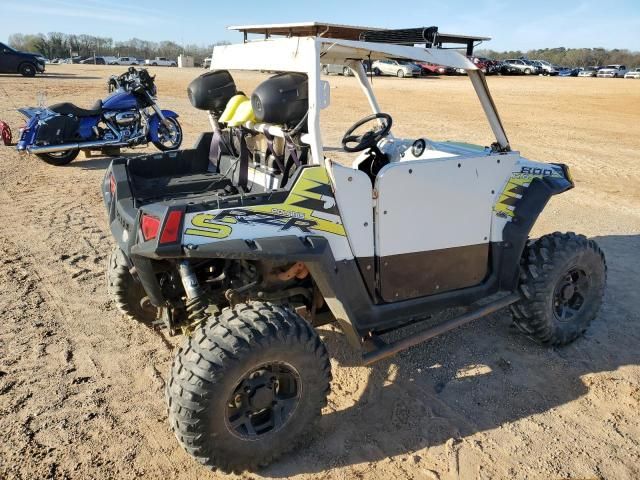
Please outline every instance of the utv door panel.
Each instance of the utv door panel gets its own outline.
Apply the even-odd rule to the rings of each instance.
[[[377,199],[375,215],[375,246],[380,294],[385,301],[394,301],[428,295],[471,286],[481,283],[488,273],[488,251],[494,205],[502,187],[510,176],[516,155],[484,156],[460,156],[430,160],[392,163],[382,168],[376,180]]]
[[[381,295],[384,301],[390,302],[425,296],[476,285],[482,282],[488,273],[489,257],[489,243],[465,246],[437,250],[393,255],[379,258],[380,286]]]

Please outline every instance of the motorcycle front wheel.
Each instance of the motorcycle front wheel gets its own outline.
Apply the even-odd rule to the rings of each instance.
[[[79,154],[79,150],[75,149],[52,153],[47,153],[35,154],[42,160],[51,165],[57,166],[61,166],[66,165],[73,161]]]
[[[176,118],[168,117],[166,119],[170,125],[166,126],[161,122],[158,127],[158,140],[151,142],[161,151],[175,150],[179,148],[181,144],[183,135],[181,126]]]

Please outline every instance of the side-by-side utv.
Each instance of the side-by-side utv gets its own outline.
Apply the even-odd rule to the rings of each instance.
[[[314,23],[244,27],[245,43],[214,47],[210,70],[189,86],[191,104],[209,114],[213,132],[202,134],[194,149],[115,159],[107,170],[102,191],[116,245],[108,264],[108,288],[119,307],[131,317],[187,335],[173,362],[166,392],[171,426],[183,447],[204,465],[234,471],[262,466],[297,444],[325,406],[331,377],[328,353],[315,327],[335,321],[368,364],[505,307],[510,307],[515,324],[530,338],[546,345],[565,345],[580,336],[599,312],[606,278],[605,258],[594,241],[572,233],[554,233],[529,241],[530,230],[550,198],[574,187],[567,165],[529,161],[511,148],[482,73],[468,58],[454,50],[438,48],[446,39],[434,29],[377,30]],[[362,62],[386,59],[421,61],[466,70],[495,137],[488,147],[395,136],[393,117],[379,106]],[[350,152],[352,165],[335,162],[323,147],[320,111],[331,103],[329,83],[321,79],[321,63],[349,65],[373,113],[357,121],[342,137],[342,155]],[[463,315],[386,343],[383,334],[423,320],[448,307],[467,307]],[[233,77],[232,70],[278,71],[251,92],[239,92]],[[263,40],[246,41],[252,32],[267,32]]]

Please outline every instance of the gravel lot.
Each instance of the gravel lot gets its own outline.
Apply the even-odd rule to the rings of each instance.
[[[553,199],[534,229],[536,235],[556,230],[581,232],[596,239],[605,252],[610,270],[605,305],[585,337],[563,349],[545,349],[534,344],[512,329],[508,313],[501,313],[441,337],[374,366],[363,368],[339,331],[327,326],[322,333],[333,358],[333,390],[316,435],[302,448],[258,474],[243,474],[241,478],[351,479],[396,478],[434,479],[503,478],[576,479],[580,478],[633,479],[640,478],[640,314],[637,307],[640,272],[640,194],[638,190],[640,151],[640,81],[596,78],[489,77],[489,83],[513,147],[530,159],[568,163],[576,180],[576,189]],[[150,330],[119,315],[106,295],[103,266],[112,245],[99,188],[108,157],[79,158],[65,168],[50,167],[35,157],[22,157],[9,147],[0,148],[0,479],[75,478],[223,478],[202,468],[179,447],[168,426],[162,389],[174,350],[181,340]],[[468,80],[463,77],[416,79],[375,78],[374,84],[382,109],[393,115],[395,135],[491,143],[490,131]],[[0,117],[16,129],[23,123],[15,107],[35,104],[37,92],[46,92],[47,102],[72,101],[83,107],[106,95],[106,78],[124,67],[51,65],[46,75],[30,79],[0,75]],[[209,126],[205,114],[190,108],[185,86],[202,71],[156,68],[160,106],[180,112],[187,147]],[[355,80],[331,75],[332,106],[324,112],[326,145],[337,146],[339,136],[368,110]],[[248,93],[266,74],[237,74],[240,87]]]

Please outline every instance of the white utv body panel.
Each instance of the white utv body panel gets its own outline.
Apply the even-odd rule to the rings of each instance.
[[[516,152],[502,155],[460,156],[444,158],[391,163],[382,168],[376,179],[377,198],[375,219],[376,225],[376,255],[380,257],[487,243],[490,241],[493,209],[500,193],[500,188],[509,177],[519,157]]]

